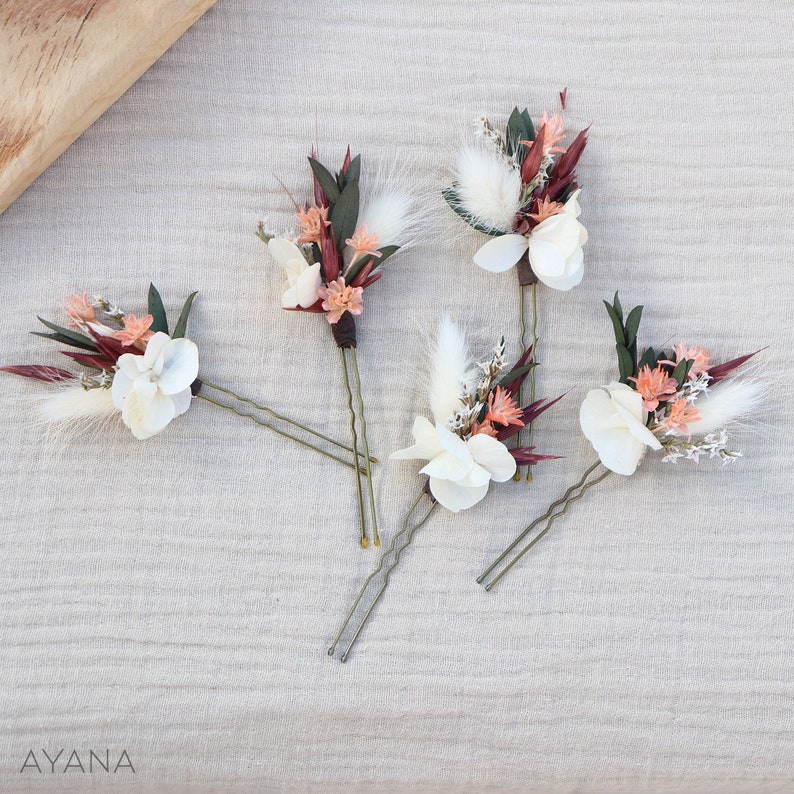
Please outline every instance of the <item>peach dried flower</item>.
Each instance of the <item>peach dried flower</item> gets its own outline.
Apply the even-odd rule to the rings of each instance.
[[[363,311],[363,287],[353,287],[346,285],[344,277],[341,277],[335,281],[330,282],[326,287],[320,287],[317,292],[318,296],[323,299],[322,308],[327,312],[326,319],[331,324],[336,324],[346,311],[354,315],[360,315]]]
[[[370,255],[379,258],[383,255],[378,251],[379,241],[377,234],[368,234],[367,226],[362,224],[357,227],[352,237],[345,240],[346,244],[355,250],[350,263],[352,265],[360,255]]]
[[[146,342],[154,335],[153,331],[149,330],[154,318],[150,313],[140,318],[131,313],[124,316],[123,320],[124,328],[115,332],[114,337],[126,346],[134,346],[143,347],[142,343]]]
[[[74,295],[66,300],[66,314],[74,321],[69,324],[73,327],[78,327],[87,323],[95,321],[95,311],[93,305],[88,299],[85,292],[81,295]]]
[[[635,389],[643,398],[644,408],[649,411],[655,411],[660,402],[666,402],[677,392],[678,385],[675,379],[670,377],[668,373],[660,363],[652,371],[649,365],[642,366],[637,377],[628,378],[635,382]]]
[[[506,426],[511,425],[524,426],[524,422],[521,418],[521,412],[515,400],[511,397],[507,391],[498,385],[495,390],[489,394],[488,401],[488,410],[485,419],[486,422],[497,423]]]
[[[300,210],[296,213],[301,229],[302,234],[297,241],[299,243],[313,243],[320,244],[322,237],[322,232],[324,228],[330,225],[328,218],[328,207],[319,207],[314,205],[307,206],[305,210]]]
[[[689,373],[689,378],[694,378],[701,374],[707,372],[711,359],[711,354],[703,348],[695,346],[689,346],[684,342],[679,342],[673,350],[677,363],[683,360],[693,360],[694,362]]]
[[[688,424],[697,421],[700,417],[700,411],[690,402],[684,398],[679,398],[672,404],[669,414],[661,426],[671,429],[677,430],[688,435]]]

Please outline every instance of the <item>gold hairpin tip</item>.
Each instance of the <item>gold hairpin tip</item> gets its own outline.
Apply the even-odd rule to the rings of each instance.
[[[380,539],[379,537],[374,540],[374,546],[379,547],[380,547],[381,543]]]
[[[361,539],[360,544],[360,545],[362,549],[366,549],[368,546],[368,541],[365,537]]]
[[[513,479],[516,483],[517,482],[521,481],[522,477],[521,473],[518,469],[514,474]]]
[[[489,584],[485,586],[484,590],[487,592],[491,592],[492,588],[494,583],[489,583]]]
[[[526,481],[529,483],[533,482],[533,476],[531,472],[532,471],[528,471],[526,478]]]

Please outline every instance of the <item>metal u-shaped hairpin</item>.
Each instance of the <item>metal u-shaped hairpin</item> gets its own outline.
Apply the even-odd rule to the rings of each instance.
[[[327,651],[329,656],[333,656],[340,640],[350,623],[370,584],[384,568],[384,564],[387,558],[394,553],[401,538],[408,532],[407,541],[397,551],[392,562],[386,569],[383,583],[357,627],[349,643],[340,658],[342,662],[346,662],[352,648],[374,608],[388,585],[390,574],[398,563],[402,553],[410,544],[414,533],[427,521],[436,505],[435,500],[420,521],[409,529],[409,522],[424,494],[424,489],[412,504],[403,521],[401,528],[394,536],[388,548],[382,555],[378,565],[365,581],[360,590],[355,600]]]

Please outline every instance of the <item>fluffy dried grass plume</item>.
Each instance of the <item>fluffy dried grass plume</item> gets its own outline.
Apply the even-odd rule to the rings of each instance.
[[[522,186],[520,172],[501,154],[485,142],[464,145],[458,156],[455,178],[457,194],[468,221],[487,229],[508,232],[512,230],[515,216],[519,209]]]
[[[470,353],[465,334],[459,326],[454,323],[448,315],[444,315],[440,321],[431,359],[429,398],[432,415],[437,424],[445,424],[463,405],[463,398],[476,382],[478,377],[478,371]]]

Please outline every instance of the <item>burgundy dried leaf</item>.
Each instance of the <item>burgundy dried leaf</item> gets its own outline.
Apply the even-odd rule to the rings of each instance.
[[[561,105],[561,109],[564,111],[566,108],[567,90],[567,86],[559,93]]]
[[[322,236],[321,241],[321,256],[323,273],[327,282],[335,281],[339,276],[341,268],[340,256],[333,239],[333,226],[323,226],[321,232]]]
[[[529,371],[511,380],[501,384],[505,388],[507,393],[510,397],[514,397],[516,393],[529,374]],[[518,369],[532,362],[532,346],[530,346],[516,362],[512,369]]]
[[[97,369],[101,369],[107,371],[112,371],[115,365],[113,361],[102,355],[83,353],[68,351],[59,351],[64,355],[86,366]]]
[[[542,159],[545,135],[545,123],[541,127],[521,166],[521,180],[524,185],[530,182],[538,173]]]
[[[535,465],[540,462],[546,460],[561,459],[562,456],[538,454],[531,452],[535,449],[534,445],[530,447],[519,447],[509,450],[510,453],[514,458],[519,466],[526,465]]]
[[[762,350],[758,350],[753,353],[745,355],[719,365],[712,367],[708,369],[708,375],[711,377],[710,386],[720,381],[733,371],[742,365]]]
[[[574,170],[587,143],[588,126],[579,133],[565,153],[563,153],[557,162],[552,172],[551,176],[555,178],[561,179],[573,174]]]
[[[22,377],[34,379],[47,382],[62,382],[70,380],[76,377],[73,373],[56,367],[41,365],[19,365],[15,366],[6,366],[0,367],[0,371],[18,375]]]
[[[508,439],[519,433],[522,428],[528,425],[544,412],[565,396],[564,394],[548,402],[544,399],[538,400],[526,407],[522,409],[520,418],[523,423],[523,426],[512,425],[505,427],[498,431],[496,438],[500,441]]]
[[[315,205],[319,207],[328,207],[329,203],[327,197],[321,187],[313,171],[312,170],[313,178],[313,185]],[[310,159],[316,160],[316,153],[313,147],[312,147]]]
[[[346,175],[348,169],[352,161],[351,154],[350,146],[348,145],[345,157],[343,162],[341,174]]]
[[[575,174],[571,173],[562,178],[558,178],[552,177],[547,186],[539,198],[541,200],[548,198],[551,201],[556,201],[571,184],[575,190],[576,187]]]
[[[376,261],[374,259],[358,272],[350,283],[350,286],[355,287],[362,286],[376,265]]]
[[[382,272],[376,272],[369,277],[366,281],[361,284],[362,288],[366,289],[368,287],[373,284],[377,281],[383,276]]]

